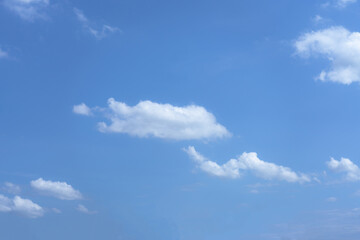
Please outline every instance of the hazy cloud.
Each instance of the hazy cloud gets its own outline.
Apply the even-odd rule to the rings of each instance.
[[[102,39],[108,36],[113,33],[122,31],[119,28],[104,24],[100,27],[95,27],[84,14],[80,9],[74,8],[73,10],[78,20],[82,25],[85,30],[93,36],[98,39]]]
[[[13,194],[19,194],[21,192],[21,188],[17,185],[9,182],[5,182],[4,185],[3,189],[7,192]]]
[[[46,13],[45,15],[44,10],[48,7],[49,3],[49,0],[4,0],[4,6],[5,6],[23,19],[29,21],[33,21],[36,19],[42,19],[46,18]]]

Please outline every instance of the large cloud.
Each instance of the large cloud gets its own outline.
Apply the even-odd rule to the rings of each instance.
[[[17,212],[31,218],[35,218],[40,217],[44,215],[44,210],[42,207],[28,199],[24,199],[18,196],[16,196],[12,199],[0,194],[0,212]]]
[[[222,138],[230,135],[226,128],[218,123],[215,117],[204,108],[200,106],[194,105],[179,107],[168,104],[161,104],[149,101],[142,101],[134,106],[129,106],[122,102],[118,102],[111,97],[108,101],[108,108],[104,109],[105,115],[111,122],[109,125],[104,122],[99,122],[99,130],[103,132],[126,133],[138,137],[155,137],[159,138],[181,140]]]
[[[349,159],[345,158],[341,158],[341,160],[340,161],[336,160],[333,158],[332,157],[328,163],[327,161],[327,166],[332,170],[338,172],[342,172],[346,174],[346,180],[351,181],[359,181],[360,179],[360,171],[359,167],[355,164]]]
[[[247,171],[252,172],[256,176],[268,180],[281,180],[289,182],[295,182],[302,183],[311,181],[310,177],[304,174],[293,172],[290,168],[277,165],[273,163],[263,161],[257,157],[257,153],[253,152],[247,153],[245,152],[240,156],[236,159],[232,159],[222,165],[216,163],[207,159],[195,150],[194,146],[189,146],[188,148],[184,149],[188,154],[196,163],[200,169],[212,175],[220,177],[237,178],[241,176],[241,174]]]
[[[77,190],[76,190],[70,185],[65,182],[61,182],[57,181],[56,182],[43,180],[44,179],[40,178],[39,179],[31,181],[31,186],[40,192],[46,195],[52,196],[59,199],[66,200],[73,200],[82,199],[82,194]]]
[[[326,58],[331,62],[331,66],[330,70],[323,70],[316,79],[323,81],[327,81],[336,82],[344,84],[349,84],[360,81],[360,32],[351,32],[343,27],[341,26],[337,26],[318,31],[314,31],[301,35],[295,43],[295,47],[298,54],[303,57],[321,56]]]
[[[4,5],[23,19],[28,21],[32,21],[38,18],[45,18],[44,10],[49,4],[49,0],[4,0]]]

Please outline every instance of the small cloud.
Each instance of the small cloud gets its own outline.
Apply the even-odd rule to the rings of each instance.
[[[28,199],[25,199],[18,196],[16,196],[12,199],[0,194],[0,212],[16,212],[28,217],[33,218],[37,218],[43,216],[45,211],[42,207]]]
[[[255,189],[253,189],[249,192],[253,194],[258,194],[259,192],[259,190]]]
[[[96,38],[100,40],[108,36],[113,33],[117,32],[121,32],[121,30],[119,28],[104,24],[99,28],[94,27],[89,20],[85,15],[80,9],[74,8],[73,10],[78,20],[82,25],[84,29]]]
[[[314,22],[317,23],[322,21],[323,19],[324,18],[319,15],[316,15],[313,19]]]
[[[325,200],[328,202],[336,202],[337,200],[337,198],[335,197],[330,197]]]
[[[82,115],[88,116],[92,115],[92,111],[91,110],[86,104],[82,103],[78,105],[74,105],[73,108],[73,112],[77,114]]]
[[[330,170],[337,172],[342,172],[346,174],[345,177],[346,180],[351,181],[359,181],[360,179],[360,171],[359,167],[355,164],[349,159],[345,158],[341,158],[341,160],[340,161],[336,160],[333,158],[332,157],[328,163],[327,161],[327,165]]]
[[[33,21],[36,19],[45,19],[46,17],[45,10],[49,5],[49,0],[4,0],[3,5],[16,14],[21,18],[27,21]]]
[[[240,156],[236,159],[231,159],[227,162],[221,165],[217,164],[217,163],[207,159],[195,150],[194,146],[190,146],[184,150],[194,161],[200,169],[214,176],[220,177],[233,178],[238,178],[244,173],[248,171],[252,173],[256,176],[263,179],[270,180],[281,180],[289,182],[295,182],[302,183],[311,181],[310,177],[302,173],[297,173],[291,170],[290,168],[274,164],[270,162],[266,162],[258,158],[257,153],[253,152],[247,153],[245,152]]]
[[[21,192],[21,188],[17,185],[9,182],[5,182],[4,185],[3,189],[7,192],[11,194],[15,194],[15,195],[20,193]]]
[[[336,2],[336,6],[340,8],[344,8],[348,6],[350,4],[355,3],[358,1],[356,0],[337,0]]]
[[[80,212],[87,214],[95,214],[98,212],[94,211],[91,211],[87,209],[84,205],[80,204],[79,204],[76,209]]]
[[[65,182],[61,182],[57,181],[56,182],[43,180],[44,179],[40,178],[39,179],[31,181],[31,187],[32,187],[37,190],[41,193],[45,195],[47,195],[63,200],[75,200],[82,199],[82,194],[77,190],[76,190],[70,185]]]

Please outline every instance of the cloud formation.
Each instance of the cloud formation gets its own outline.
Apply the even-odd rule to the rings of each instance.
[[[338,172],[342,172],[346,174],[345,178],[349,181],[359,181],[360,179],[360,171],[359,167],[355,164],[349,159],[345,158],[341,158],[341,160],[340,161],[336,160],[333,158],[332,157],[328,163],[327,161],[327,165],[330,170]]]
[[[73,112],[80,115],[90,116],[92,113],[91,109],[86,105],[86,104],[82,103],[78,105],[74,105],[73,108]]]
[[[215,162],[211,161],[207,159],[195,150],[194,146],[189,146],[188,148],[184,149],[188,154],[194,161],[200,169],[209,174],[219,177],[235,178],[239,178],[242,174],[248,171],[252,173],[256,176],[263,179],[270,180],[278,180],[290,182],[295,182],[302,183],[311,181],[310,177],[306,175],[301,173],[297,173],[293,171],[287,167],[277,165],[273,163],[263,161],[257,157],[257,153],[253,152],[247,153],[245,152],[240,156],[236,159],[231,159],[223,165],[220,165]]]
[[[122,102],[118,102],[111,97],[108,101],[108,107],[101,111],[106,112],[105,117],[110,120],[110,124],[103,122],[98,123],[100,132],[125,133],[133,136],[142,137],[154,137],[166,139],[184,140],[197,139],[209,139],[226,137],[231,135],[225,127],[216,122],[216,118],[203,107],[195,105],[191,105],[183,107],[179,107],[168,104],[161,104],[149,101],[140,101],[136,106],[129,106]]]
[[[352,3],[356,3],[358,1],[356,0],[337,0],[336,5],[341,8],[345,8],[346,7],[350,4]]]
[[[13,194],[19,194],[21,192],[21,188],[17,185],[9,182],[5,182],[4,185],[3,189],[7,192]]]
[[[44,179],[40,178],[39,179],[31,181],[31,183],[30,183],[33,188],[37,190],[41,193],[45,195],[51,196],[62,200],[73,200],[82,199],[82,194],[77,190],[76,190],[70,185],[65,182],[61,182],[57,181],[56,182],[43,180]]]
[[[95,211],[91,211],[87,209],[84,205],[80,204],[79,204],[76,209],[77,210],[80,212],[87,214],[93,214],[97,213]]]
[[[47,8],[49,4],[49,0],[4,0],[4,6],[5,6],[23,19],[29,21],[33,21],[36,19],[42,19],[46,18],[44,11]]]
[[[323,81],[337,82],[344,84],[349,84],[360,81],[360,32],[351,32],[341,26],[337,26],[318,31],[314,31],[304,34],[297,39],[295,43],[296,53],[305,58],[320,56],[327,58],[331,65],[330,70],[323,70],[316,79]]]
[[[120,32],[120,29],[116,27],[108,26],[110,25],[103,24],[101,28],[97,29],[96,28],[91,25],[93,25],[84,14],[80,9],[74,8],[73,10],[79,22],[82,24],[83,28],[93,36],[98,39],[102,39],[113,33],[118,32]]]
[[[42,207],[28,199],[24,199],[18,196],[16,196],[12,199],[0,194],[0,212],[17,212],[28,217],[32,218],[36,218],[40,217],[44,215],[44,210]]]

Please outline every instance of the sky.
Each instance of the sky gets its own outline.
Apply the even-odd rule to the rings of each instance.
[[[0,0],[0,239],[9,240],[80,240],[326,240],[358,240],[360,236],[360,126],[360,14],[360,2],[356,0],[259,0],[155,1],[125,0],[116,1],[46,0]]]

